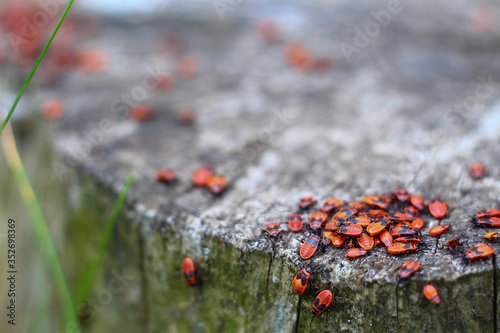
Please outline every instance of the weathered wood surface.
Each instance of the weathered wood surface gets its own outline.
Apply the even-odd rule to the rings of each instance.
[[[367,257],[348,261],[344,250],[330,249],[311,260],[321,268],[314,278],[314,289],[332,288],[339,297],[334,300],[331,312],[319,316],[309,329],[310,314],[300,314],[299,331],[390,331],[491,332],[499,314],[494,312],[494,270],[490,259],[465,266],[460,254],[442,248],[445,241],[455,234],[473,245],[483,241],[484,230],[474,228],[460,206],[472,211],[498,205],[490,198],[500,198],[500,124],[498,51],[500,44],[498,25],[489,32],[475,31],[469,21],[478,5],[468,2],[401,2],[385,27],[377,23],[370,11],[388,10],[390,0],[365,4],[342,1],[317,5],[297,3],[242,3],[220,20],[209,3],[183,16],[170,11],[138,23],[116,20],[105,20],[102,35],[91,43],[110,52],[111,66],[106,74],[87,77],[71,75],[42,95],[62,98],[69,110],[55,130],[55,141],[60,153],[59,176],[77,180],[82,208],[90,209],[104,200],[111,200],[129,172],[136,171],[127,209],[120,221],[113,249],[117,259],[125,262],[135,278],[120,296],[123,301],[113,303],[97,314],[89,329],[95,331],[129,321],[145,332],[268,332],[293,332],[296,328],[298,299],[289,282],[302,263],[297,250],[307,231],[296,235],[284,232],[283,241],[277,242],[274,260],[270,241],[261,232],[266,223],[284,219],[297,208],[298,197],[310,192],[321,200],[332,195],[348,201],[404,186],[428,199],[437,195],[447,201],[451,209],[444,222],[452,225],[451,233],[432,239],[427,230],[439,222],[430,218],[422,236],[428,247],[417,253],[399,257],[389,256],[384,248],[377,248]],[[182,42],[182,52],[198,59],[200,71],[193,79],[177,79],[174,91],[163,93],[147,90],[142,80],[148,79],[150,68],[171,71],[175,61],[156,52],[155,43],[164,32],[177,32]],[[331,56],[337,61],[333,70],[325,74],[304,74],[291,69],[282,58],[283,43],[295,39],[302,40],[314,54]],[[225,195],[217,199],[190,185],[191,173],[205,162],[213,163],[217,172],[229,178],[230,185]],[[145,99],[136,94],[136,101],[154,105],[159,112],[156,120],[138,124],[127,118],[126,95],[146,91]],[[264,46],[255,36],[254,26],[259,18],[272,15],[282,24],[281,42]],[[191,256],[198,264],[198,275],[203,284],[196,291],[186,286],[178,270],[183,256]],[[396,274],[403,261],[418,260],[424,269],[395,294]],[[173,186],[157,183],[152,175],[160,166],[178,170],[180,181]],[[488,177],[473,182],[467,174],[467,163],[480,160],[490,168]],[[443,303],[436,308],[422,296],[422,287],[430,281],[439,288]],[[198,116],[194,126],[181,126],[175,119],[178,108],[193,107]],[[357,26],[364,32],[367,23],[380,27],[364,45],[355,43]],[[342,42],[359,48],[348,60],[342,52]],[[306,295],[301,305],[309,309],[313,295]],[[500,7],[492,2],[486,5],[498,14]]]

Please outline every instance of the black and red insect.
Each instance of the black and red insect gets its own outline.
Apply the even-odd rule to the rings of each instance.
[[[412,219],[413,219],[419,216],[420,214],[420,212],[416,207],[412,206],[406,206],[404,210],[405,214]]]
[[[481,163],[474,163],[469,166],[469,173],[471,177],[472,178],[476,180],[485,177],[486,173],[486,167]]]
[[[331,213],[335,210],[341,208],[343,205],[343,201],[337,198],[328,198],[324,200],[322,205],[321,207],[321,211],[325,213]]]
[[[435,305],[439,305],[441,301],[440,297],[437,290],[434,286],[430,285],[426,285],[423,290],[424,295],[431,303]]]
[[[322,313],[328,308],[331,303],[333,299],[333,293],[329,290],[324,290],[320,291],[318,295],[316,297],[312,305],[312,312],[314,315],[318,315]]]
[[[289,229],[293,232],[298,232],[302,230],[303,226],[303,219],[301,214],[299,213],[291,213],[288,220]]]
[[[298,295],[302,295],[306,290],[308,286],[309,281],[313,272],[312,268],[308,266],[300,270],[295,276],[292,282],[292,284],[293,288]]]
[[[403,264],[398,273],[398,278],[401,280],[406,280],[408,279],[415,273],[419,270],[421,266],[419,262],[413,261],[408,261]]]
[[[425,224],[425,222],[420,218],[416,218],[411,222],[411,226],[416,230],[419,230],[423,228]]]
[[[394,192],[387,192],[379,195],[380,199],[384,201],[385,203],[389,204],[396,200],[396,196]]]
[[[378,196],[372,195],[367,195],[362,198],[362,199],[366,204],[370,206],[379,208],[383,209],[387,209],[389,206],[389,204],[383,200],[383,199]]]
[[[302,245],[299,252],[301,257],[301,258],[306,260],[311,258],[316,252],[320,243],[320,240],[319,236],[313,234],[313,235],[309,236],[306,240]]]
[[[352,249],[348,249],[346,255],[347,253],[347,257],[351,258],[355,258],[359,257],[364,256],[369,253],[367,252],[369,251],[359,248],[350,248]]]
[[[454,248],[460,245],[460,238],[457,236],[456,236],[446,242],[445,245],[446,246],[450,248]]]
[[[350,217],[356,214],[358,211],[357,209],[351,206],[346,206],[333,215],[332,219],[336,219],[344,221]]]
[[[410,198],[410,203],[416,208],[421,211],[425,209],[425,203],[423,198],[417,195],[411,195]]]
[[[314,233],[318,232],[322,225],[326,220],[328,216],[326,213],[322,212],[314,212],[316,213],[312,213],[309,218],[310,222],[309,226]]]
[[[478,220],[475,224],[478,226],[488,227],[492,227],[499,228],[500,226],[500,217],[489,217],[485,218],[482,218]]]
[[[395,194],[398,200],[403,203],[408,201],[409,197],[409,192],[407,189],[401,188],[395,190]]]
[[[316,198],[313,196],[307,195],[309,196],[304,196],[300,198],[299,203],[299,208],[303,210],[306,210],[316,203]]]
[[[434,198],[429,201],[428,206],[429,211],[433,217],[437,218],[435,219],[440,219],[444,218],[447,212],[448,208],[447,203],[442,200],[438,198]]]
[[[337,231],[337,233],[340,234],[353,237],[356,237],[361,235],[363,231],[363,227],[360,225],[353,223],[344,223]]]
[[[207,185],[208,181],[213,175],[213,169],[212,165],[208,164],[198,169],[193,173],[192,180],[193,184],[198,187],[204,187]]]
[[[432,236],[436,236],[442,234],[446,232],[450,229],[451,226],[446,224],[444,225],[439,225],[432,227],[429,231],[430,235]]]
[[[488,233],[483,236],[483,237],[488,239],[491,240],[496,240],[500,239],[500,233],[496,232],[488,232]]]
[[[419,244],[422,243],[421,238],[415,235],[405,235],[407,236],[402,236],[395,239],[394,238],[394,242],[411,243],[415,244]]]
[[[328,246],[328,245],[332,243],[332,237],[334,233],[331,231],[324,231],[321,240],[321,244],[323,251],[323,253]]]
[[[404,222],[401,222],[397,224],[392,226],[391,227],[389,231],[393,237],[406,236],[415,236],[417,235],[417,231],[409,224]]]
[[[388,247],[388,253],[393,254],[402,254],[410,252],[414,252],[418,249],[416,244],[410,243],[397,243],[395,242]]]
[[[366,231],[372,236],[377,235],[383,230],[390,224],[390,220],[386,219],[380,219],[382,220],[378,220],[371,223],[366,227]]]
[[[271,238],[272,239],[276,240],[279,237],[280,233],[280,227],[278,223],[270,223],[266,225],[264,230],[266,231]]]
[[[477,212],[473,214],[473,221],[476,223],[481,219],[493,217],[500,217],[500,209],[492,208],[487,208],[487,209],[480,211]]]
[[[465,253],[464,259],[472,261],[473,260],[475,260],[488,257],[494,254],[494,249],[490,246],[486,244],[479,244],[474,246]]]
[[[364,250],[371,250],[375,245],[375,241],[374,237],[369,235],[366,231],[363,231],[361,235],[357,237],[357,241],[359,246]]]
[[[386,230],[382,230],[378,235],[379,238],[382,243],[388,248],[393,242],[393,237],[388,230],[384,229]]]
[[[175,181],[176,179],[177,181],[177,173],[173,170],[165,168],[161,168],[163,169],[158,169],[155,174],[157,179],[158,180],[165,183],[170,183]]]
[[[191,258],[187,257],[185,258],[184,258],[181,265],[181,269],[184,275],[187,284],[192,285],[196,285],[195,270],[194,264]]]
[[[227,181],[225,177],[217,175],[215,175],[208,179],[206,186],[211,193],[215,195],[221,195],[224,191],[225,190],[227,185]]]

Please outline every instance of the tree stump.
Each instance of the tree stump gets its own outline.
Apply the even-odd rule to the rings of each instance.
[[[123,20],[104,20],[102,35],[93,42],[110,52],[111,66],[106,74],[84,77],[70,74],[65,80],[61,98],[68,106],[67,114],[56,127],[55,141],[60,157],[54,168],[57,175],[70,180],[72,194],[78,193],[74,206],[82,211],[108,210],[127,176],[133,169],[137,173],[110,249],[110,262],[95,288],[94,320],[88,325],[91,332],[132,328],[142,332],[355,332],[374,331],[493,332],[499,317],[497,300],[499,268],[489,259],[465,264],[462,258],[468,246],[452,251],[442,245],[455,235],[472,245],[485,242],[482,236],[488,230],[475,228],[466,213],[497,206],[500,192],[500,113],[498,75],[499,26],[486,29],[478,21],[476,9],[487,6],[495,16],[500,8],[495,2],[460,4],[430,1],[408,2],[379,1],[363,4],[340,1],[332,3],[284,3],[246,2],[230,8],[222,21],[209,3],[183,17],[174,11],[141,21],[141,25]],[[428,246],[413,254],[392,257],[383,246],[375,248],[368,257],[348,259],[344,249],[329,248],[309,261],[319,268],[313,277],[314,287],[299,300],[291,286],[292,278],[305,263],[297,252],[309,229],[296,234],[291,233],[285,223],[289,214],[296,211],[300,196],[313,193],[320,201],[331,196],[349,201],[403,187],[428,199],[440,196],[451,208],[441,223],[427,214],[422,239]],[[285,43],[299,39],[312,54],[330,56],[335,65],[326,73],[298,71],[287,64],[281,52]],[[207,162],[213,164],[217,173],[227,177],[229,186],[220,198],[190,184],[193,171]],[[267,45],[257,38],[255,28],[259,19],[274,16],[282,31],[279,41]],[[329,288],[336,294],[329,311],[312,321],[309,312],[315,290]],[[145,84],[156,72],[169,72],[177,78],[174,89],[167,93],[149,89]],[[162,55],[155,44],[164,32],[175,32],[182,44],[177,56]],[[178,56],[189,54],[198,61],[198,73],[190,79],[179,77],[174,69]],[[136,122],[128,118],[129,101],[153,106],[157,116],[151,121]],[[397,271],[406,260],[420,261],[423,270],[397,289]],[[181,260],[188,256],[194,260],[199,287],[187,286],[180,271]],[[119,267],[124,267],[124,288],[107,304],[103,296]],[[73,238],[90,237],[77,231],[99,229],[99,218],[67,226]],[[154,171],[165,166],[179,173],[178,182],[166,185],[155,180]],[[267,222],[282,222],[282,239],[273,244],[262,231]],[[468,175],[467,165],[478,160],[488,167],[487,177],[476,181]],[[438,288],[442,301],[437,307],[425,299],[421,290],[429,282]],[[197,118],[192,125],[180,124],[176,114],[183,108],[194,108]],[[451,230],[440,237],[429,236],[429,228],[440,223],[451,224]],[[490,243],[496,252],[500,250],[498,243]]]

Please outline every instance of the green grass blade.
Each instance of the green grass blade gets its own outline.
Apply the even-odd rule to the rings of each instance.
[[[112,233],[120,212],[125,201],[126,196],[134,178],[134,173],[131,173],[127,179],[122,190],[119,195],[115,203],[112,213],[105,226],[104,231],[99,240],[95,257],[90,262],[84,271],[83,275],[75,290],[74,297],[74,305],[78,306],[84,302],[88,296],[91,288],[91,286],[103,256],[111,237]]]
[[[63,306],[63,313],[67,324],[73,322],[78,328],[78,322],[64,274],[61,266],[48,228],[41,209],[18,153],[11,127],[7,125],[6,131],[1,138],[2,146],[9,168],[13,174],[16,185],[27,208],[36,235],[39,240],[42,252],[48,263],[49,269],[53,278],[55,287],[62,300]]]
[[[30,82],[46,53],[57,33],[60,27],[71,7],[74,1],[75,0],[70,0],[63,13],[51,36],[46,44],[34,66],[31,71],[23,86],[19,92],[12,106],[7,115],[0,128],[0,135],[1,135],[6,125],[9,121],[22,96],[24,93]]]

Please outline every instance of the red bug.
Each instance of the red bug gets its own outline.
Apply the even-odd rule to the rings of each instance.
[[[308,267],[301,269],[295,276],[292,282],[292,284],[293,288],[298,295],[302,295],[305,291],[307,289],[308,283],[312,274],[313,273],[312,268]]]
[[[280,233],[280,227],[278,223],[270,223],[266,225],[264,230],[267,232],[272,239],[277,239]]]
[[[379,195],[379,196],[385,203],[389,204],[396,200],[396,196],[394,192],[388,192],[384,193]]]
[[[183,124],[193,124],[196,119],[196,114],[194,110],[190,108],[184,108],[186,109],[182,109],[178,112],[177,117],[178,121]]]
[[[362,199],[367,205],[380,208],[383,209],[387,209],[389,205],[382,199],[378,196],[372,195],[367,195],[362,198]]]
[[[469,166],[469,173],[472,178],[476,180],[479,179],[483,178],[486,174],[486,169],[483,163],[474,163]]]
[[[331,303],[333,299],[333,293],[329,290],[322,290],[317,296],[314,301],[312,305],[312,312],[316,315],[318,315],[325,311]]]
[[[388,252],[391,254],[401,254],[409,252],[413,252],[417,251],[417,245],[410,243],[392,243],[388,248]]]
[[[290,214],[288,222],[289,227],[292,232],[299,232],[303,227],[303,219],[300,213],[293,213],[291,214]]]
[[[488,217],[490,218],[485,218],[479,219],[476,223],[477,226],[494,227],[500,227],[500,218],[498,217]]]
[[[414,261],[408,261],[403,264],[398,273],[398,276],[400,280],[407,280],[412,275],[419,270],[421,265],[418,262]]]
[[[402,236],[395,239],[394,242],[412,243],[417,244],[421,243],[422,242],[420,238],[414,235],[409,235],[405,236]]]
[[[300,256],[304,259],[308,259],[312,257],[315,253],[316,252],[320,242],[320,238],[316,235],[310,235],[302,245],[300,249]]]
[[[388,212],[378,209],[373,209],[366,212],[361,212],[358,214],[362,216],[365,215],[375,219],[379,219],[391,217],[390,216]]]
[[[406,206],[404,210],[406,215],[412,219],[417,218],[420,213],[420,211],[416,208],[413,206]]]
[[[155,115],[155,113],[151,107],[146,105],[142,105],[138,104],[140,105],[134,105],[134,106],[130,108],[130,116],[133,120],[138,121],[144,121],[153,118]]]
[[[321,228],[322,224],[326,221],[327,217],[327,214],[323,212],[314,212],[316,213],[312,213],[309,218],[310,222],[309,227],[315,232],[316,232]]]
[[[446,232],[450,229],[450,225],[437,225],[429,230],[430,235],[432,236],[436,236],[442,234]]]
[[[324,231],[321,240],[321,244],[323,247],[323,251],[332,241],[332,235],[335,234],[331,231]]]
[[[408,201],[409,197],[409,191],[406,189],[400,188],[402,189],[399,189],[395,190],[395,194],[397,198],[400,202],[404,202]]]
[[[207,182],[207,187],[209,191],[213,194],[218,195],[222,194],[226,188],[227,182],[226,178],[219,176],[215,175],[217,176],[212,176]]]
[[[211,165],[207,165],[198,169],[193,173],[192,180],[193,184],[198,187],[204,187],[206,186],[208,181],[213,175],[213,169]]]
[[[344,244],[347,237],[342,235],[338,235],[333,233],[330,237],[330,238],[332,241],[332,245],[338,248],[342,246]]]
[[[425,224],[425,222],[420,218],[416,218],[411,222],[411,226],[416,230],[419,230],[423,228]]]
[[[446,215],[448,208],[446,203],[440,199],[436,198],[434,198],[429,201],[428,208],[431,215],[437,219],[442,219]]]
[[[364,250],[371,250],[375,245],[375,241],[374,237],[369,235],[365,230],[361,235],[357,237],[357,241],[360,247]]]
[[[351,237],[349,237],[349,238],[345,244],[347,249],[351,249],[356,247],[354,239]]]
[[[355,210],[360,211],[364,209],[363,203],[358,201],[351,201],[353,202],[349,202],[348,205],[349,207],[353,207]]]
[[[410,222],[412,218],[405,213],[399,212],[395,212],[397,213],[390,214],[388,218],[389,220],[401,222]]]
[[[369,225],[372,221],[373,220],[369,217],[365,215],[360,215],[362,216],[353,217],[349,218],[348,222],[357,224],[363,227],[365,227]]]
[[[417,232],[412,228],[410,224],[403,222],[401,222],[391,227],[389,231],[393,237],[404,236],[408,235],[413,236],[411,235],[416,235]]]
[[[337,231],[337,233],[342,234],[347,236],[351,236],[356,237],[361,235],[363,231],[363,229],[360,225],[352,223],[344,223]]]
[[[321,207],[321,211],[325,213],[330,213],[334,211],[336,209],[338,209],[343,206],[343,204],[342,200],[335,198],[328,198],[326,199],[325,199]]]
[[[496,240],[500,239],[500,234],[496,232],[490,232],[486,234],[482,237],[484,237],[491,240]]]
[[[472,248],[467,251],[464,257],[467,260],[474,260],[488,257],[494,254],[494,250],[491,246],[484,244],[479,244],[472,247]]]
[[[164,168],[156,171],[156,176],[157,180],[167,183],[173,182],[173,181],[177,179],[177,173],[173,170]]]
[[[421,211],[425,209],[425,205],[424,200],[423,198],[417,195],[411,195],[410,198],[410,203],[416,208]]]
[[[299,204],[299,208],[303,210],[306,210],[316,203],[316,200],[314,196],[304,196],[300,198]]]
[[[341,220],[345,220],[350,217],[354,215],[358,212],[358,210],[351,206],[346,206],[337,212],[332,218],[335,218]]]
[[[181,269],[184,275],[187,284],[191,285],[195,285],[196,284],[194,263],[191,258],[187,257],[188,258],[184,258],[181,265]]]
[[[435,305],[439,305],[441,301],[437,290],[434,286],[430,285],[426,285],[423,289],[424,296]]]
[[[336,231],[344,222],[344,220],[343,219],[339,219],[334,216],[324,225],[325,230]]]
[[[379,235],[378,235],[382,243],[388,248],[393,242],[393,237],[388,230],[385,229],[380,232]]]
[[[352,248],[347,250],[347,257],[351,258],[355,258],[363,256],[367,254],[369,252],[365,250],[360,248]]]
[[[450,248],[453,248],[459,245],[460,245],[460,238],[457,236],[456,236],[445,243],[446,246]]]
[[[389,225],[390,221],[385,219],[381,219],[383,220],[378,220],[369,224],[366,228],[366,230],[369,234],[369,235],[373,236],[378,234],[383,230]]]
[[[490,208],[489,208],[482,211],[477,211],[479,212],[474,213],[473,218],[474,222],[476,222],[477,223],[480,219],[492,217],[500,217],[500,209]]]
[[[379,237],[378,236],[374,236],[375,241],[375,245],[378,246],[382,243]]]

